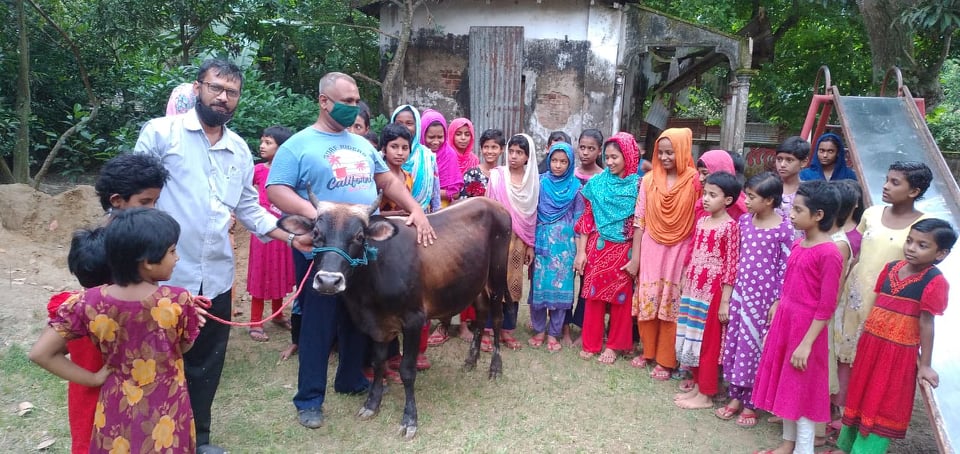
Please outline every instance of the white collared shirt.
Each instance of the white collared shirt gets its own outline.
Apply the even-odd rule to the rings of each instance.
[[[180,224],[181,232],[177,248],[180,259],[168,284],[185,288],[195,294],[199,294],[202,286],[203,294],[212,298],[232,289],[234,274],[233,250],[229,238],[231,211],[243,226],[262,237],[276,227],[276,217],[259,205],[257,192],[253,184],[253,159],[249,147],[236,133],[224,127],[221,139],[211,146],[202,128],[195,109],[180,115],[154,119],[144,124],[133,152],[150,153],[159,157],[170,174],[158,200],[157,207],[173,216]]]

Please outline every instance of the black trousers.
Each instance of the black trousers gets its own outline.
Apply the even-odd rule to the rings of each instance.
[[[198,446],[210,443],[211,409],[220,380],[225,360],[225,355],[231,327],[212,320],[208,320],[190,350],[184,354],[184,366],[190,400],[195,422]],[[230,320],[232,313],[231,290],[212,298],[212,305],[208,312],[225,320]]]

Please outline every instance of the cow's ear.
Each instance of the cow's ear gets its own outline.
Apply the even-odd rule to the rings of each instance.
[[[277,220],[277,226],[284,231],[298,235],[306,234],[311,232],[313,227],[313,221],[306,217],[299,215],[286,215]]]
[[[366,230],[367,236],[370,239],[376,241],[385,241],[391,238],[397,234],[398,230],[396,226],[385,218],[378,216],[371,216],[370,223]]]

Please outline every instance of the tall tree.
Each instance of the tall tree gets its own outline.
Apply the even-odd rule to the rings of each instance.
[[[29,178],[30,125],[31,113],[30,90],[30,45],[26,23],[26,11],[23,0],[15,0],[19,39],[18,43],[19,61],[17,81],[16,109],[19,123],[16,136],[12,170],[8,168],[5,162],[1,160],[2,168],[2,175],[0,179],[6,182],[27,183]]]

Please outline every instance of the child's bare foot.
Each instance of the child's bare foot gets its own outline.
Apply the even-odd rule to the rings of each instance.
[[[563,328],[562,333],[562,340],[561,342],[564,347],[569,347],[573,346],[574,342],[572,338],[571,333],[570,325],[566,324]]]
[[[795,442],[791,441],[784,440],[779,446],[774,449],[770,450],[762,450],[756,451],[756,453],[769,454],[789,454],[793,453],[795,446]]]
[[[459,333],[458,335],[461,340],[468,342],[472,341],[475,335],[470,331],[468,322],[461,322],[459,326]]]
[[[698,386],[695,383],[692,388],[688,391],[680,393],[675,394],[674,398],[674,402],[680,402],[678,401],[689,399],[699,394]]]
[[[292,356],[297,353],[298,349],[298,344],[290,344],[287,348],[280,352],[280,361],[284,361],[288,359]]]
[[[675,401],[675,404],[682,409],[702,409],[713,408],[712,396],[705,395],[697,391],[695,395],[688,398]]]

